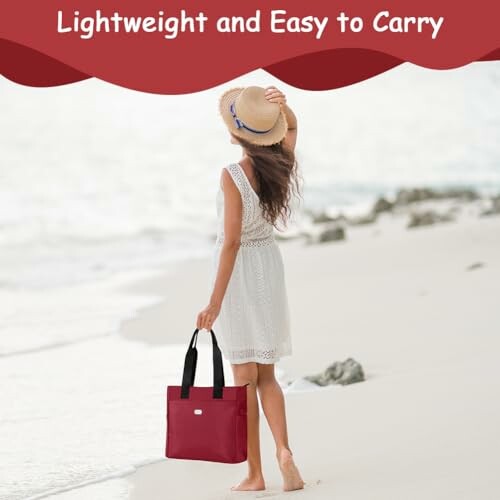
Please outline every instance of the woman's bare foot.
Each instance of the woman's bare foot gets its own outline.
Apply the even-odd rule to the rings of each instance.
[[[251,478],[247,477],[236,485],[232,486],[230,489],[233,491],[257,491],[265,489],[265,482],[263,477]]]
[[[283,488],[284,491],[291,491],[305,488],[304,487],[305,483],[302,479],[300,473],[293,460],[292,452],[286,448],[282,448],[277,454],[279,465],[284,479]]]

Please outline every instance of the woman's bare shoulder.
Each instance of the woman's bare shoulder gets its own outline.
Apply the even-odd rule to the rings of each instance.
[[[221,168],[219,181],[220,187],[224,192],[224,186],[232,186],[236,187],[236,185],[232,175],[230,171],[230,166],[232,165],[225,165],[225,166]]]

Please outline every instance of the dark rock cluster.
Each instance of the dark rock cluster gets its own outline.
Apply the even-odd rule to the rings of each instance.
[[[352,358],[348,358],[344,361],[337,361],[330,365],[322,372],[316,375],[305,376],[304,379],[322,386],[334,384],[346,385],[363,381],[366,379],[361,364]]]
[[[421,212],[413,212],[410,214],[410,218],[407,225],[407,228],[411,228],[423,226],[427,226],[442,222],[451,222],[455,220],[451,214],[440,214],[435,211],[428,210]]]
[[[455,216],[461,209],[461,205],[455,205],[443,213],[434,208],[425,208],[418,204],[423,202],[441,200],[453,200],[460,203],[466,203],[481,200],[488,203],[488,207],[482,210],[480,216],[500,215],[500,195],[487,198],[483,198],[472,188],[457,188],[437,189],[422,187],[416,188],[398,190],[393,200],[383,196],[378,198],[372,207],[366,214],[357,216],[347,216],[341,213],[333,217],[324,211],[316,212],[308,212],[312,222],[321,228],[317,231],[303,234],[308,243],[320,243],[345,240],[347,236],[347,227],[352,226],[366,225],[375,223],[380,214],[391,213],[403,214],[408,216],[407,228],[410,229],[423,226],[428,226],[440,223],[451,222],[455,220]]]
[[[451,188],[439,190],[428,188],[415,188],[411,189],[400,189],[397,193],[394,204],[398,206],[403,206],[412,203],[432,200],[455,199],[462,201],[474,201],[480,198],[479,194],[475,190],[468,188]]]

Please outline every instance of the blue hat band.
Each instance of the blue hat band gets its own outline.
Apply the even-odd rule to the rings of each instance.
[[[273,126],[269,129],[265,130],[258,130],[250,127],[237,117],[235,109],[235,103],[233,100],[233,102],[230,106],[230,111],[237,128],[239,129],[242,128],[247,130],[253,133],[260,134],[261,134],[267,133],[272,130]]]

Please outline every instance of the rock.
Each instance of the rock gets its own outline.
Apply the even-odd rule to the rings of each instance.
[[[439,214],[434,211],[426,211],[422,212],[414,212],[410,214],[410,219],[407,225],[407,228],[411,228],[432,225],[436,223],[445,222],[449,222],[454,221],[454,217],[450,214]]]
[[[288,232],[275,231],[274,235],[276,240],[285,242],[294,240],[299,239],[305,236],[303,232],[302,231]]]
[[[481,262],[476,262],[470,265],[466,268],[467,271],[471,271],[479,269],[483,267],[484,267],[485,264]]]
[[[309,211],[309,215],[311,220],[314,224],[322,224],[330,222],[338,222],[345,221],[346,217],[340,212],[336,215],[330,215],[324,211],[319,212],[315,212]]]
[[[499,215],[500,213],[500,195],[498,195],[498,196],[490,198],[490,205],[487,209],[482,211],[480,214],[481,217],[495,215]]]
[[[318,242],[321,243],[335,241],[345,240],[346,236],[345,229],[337,224],[330,224],[318,235]]]
[[[344,223],[351,225],[357,225],[370,224],[376,222],[376,214],[371,212],[365,215],[346,217],[343,213],[339,212],[338,215],[330,215],[323,211],[324,212],[313,213],[309,213],[311,220],[313,224],[322,225],[320,224],[326,225],[330,223],[335,223],[339,224]]]
[[[397,192],[395,205],[407,205],[411,203],[428,200],[437,198],[433,190],[426,188],[416,188],[412,189],[402,189]]]
[[[436,221],[436,214],[433,212],[425,212],[423,213],[413,213],[410,215],[410,219],[407,225],[408,229],[409,228],[420,226],[433,225]]]
[[[453,188],[446,190],[441,193],[441,198],[455,198],[459,199],[463,201],[473,201],[477,200],[481,197],[475,190],[468,188]]]
[[[393,207],[394,204],[383,197],[380,197],[375,203],[372,209],[372,214],[377,214],[385,212],[392,211]]]
[[[375,213],[370,213],[366,215],[349,217],[347,220],[348,224],[351,225],[355,226],[360,225],[365,225],[375,223],[377,219],[377,214]]]
[[[463,210],[463,206],[461,205],[454,205],[452,206],[451,206],[448,212],[453,215],[457,215],[461,213]]]
[[[412,189],[403,189],[399,190],[396,196],[396,205],[407,205],[411,203],[432,200],[455,199],[459,199],[463,201],[473,201],[480,198],[479,194],[474,190],[469,188],[450,188],[442,190],[436,190],[429,188],[416,188]]]
[[[312,221],[314,224],[318,224],[325,223],[334,221],[338,218],[329,216],[326,212],[321,212],[313,214],[312,213],[311,219],[312,217]]]
[[[334,384],[346,385],[358,382],[364,381],[365,379],[364,373],[361,364],[352,358],[348,358],[344,361],[336,361],[325,369],[325,371],[316,375],[310,375],[303,378],[306,380],[315,383],[318,385],[323,386]]]

